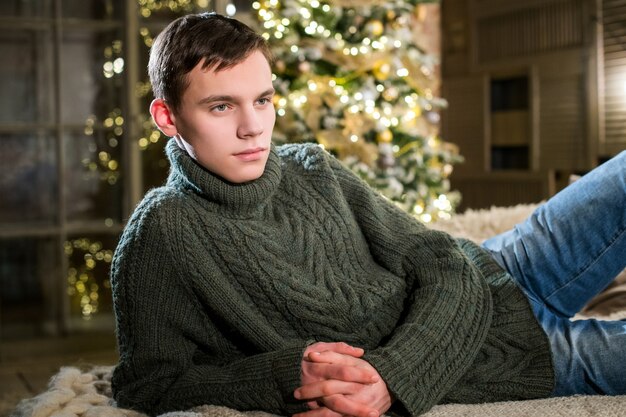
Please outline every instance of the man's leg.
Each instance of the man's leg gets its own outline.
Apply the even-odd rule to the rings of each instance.
[[[594,296],[603,290],[626,266],[626,151],[595,169],[563,190],[537,209],[528,219],[511,230],[484,242],[483,247],[491,252],[496,261],[508,271],[529,294],[530,298],[535,298],[556,314],[563,317],[572,317]]]
[[[597,168],[552,198],[513,230],[486,241],[483,246],[491,252],[496,261],[512,275],[528,295],[535,314],[550,340],[556,379],[555,396],[578,394],[626,394],[626,321],[568,320],[575,314],[595,295],[604,289],[626,265],[626,151]]]
[[[583,320],[573,321],[556,315],[546,308],[533,304],[535,314],[545,331],[550,342],[555,372],[555,387],[552,396],[565,396],[579,394],[588,394],[615,395],[626,394],[626,321],[615,321]]]

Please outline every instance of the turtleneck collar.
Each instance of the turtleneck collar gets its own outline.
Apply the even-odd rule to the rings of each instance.
[[[231,183],[207,170],[199,164],[185,151],[178,146],[174,140],[170,139],[166,146],[166,153],[171,164],[171,168],[167,183],[173,187],[189,189],[221,207],[230,211],[241,214],[252,210],[268,199],[277,188],[281,180],[281,166],[280,161],[273,144],[271,148],[264,172],[258,179],[240,184]]]

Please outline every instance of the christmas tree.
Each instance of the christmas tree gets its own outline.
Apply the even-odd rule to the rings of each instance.
[[[426,1],[414,0],[380,2],[372,0],[334,0],[330,2],[295,0],[264,0],[253,4],[264,36],[269,42],[276,57],[274,69],[276,94],[277,122],[274,135],[277,142],[316,142],[341,159],[365,180],[403,208],[426,222],[449,217],[459,199],[458,193],[450,192],[449,176],[455,163],[461,160],[456,147],[441,140],[438,134],[439,112],[446,102],[437,96],[436,58],[419,47],[415,29],[420,23],[420,9]]]

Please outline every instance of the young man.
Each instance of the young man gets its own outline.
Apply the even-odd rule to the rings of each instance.
[[[173,138],[166,147],[172,169],[166,185],[148,193],[131,217],[118,246],[111,270],[120,356],[112,381],[117,405],[153,414],[210,404],[303,417],[375,417],[389,411],[417,415],[442,402],[481,402],[585,393],[617,394],[626,392],[626,374],[620,365],[626,357],[626,336],[623,322],[569,321],[570,317],[626,266],[626,153],[603,165],[540,208],[525,224],[486,243],[486,249],[429,229],[385,200],[319,147],[311,144],[272,146],[271,138],[274,121],[271,55],[262,38],[238,21],[215,14],[199,14],[176,19],[157,37],[151,51],[149,70],[155,96],[150,110],[157,127]]]

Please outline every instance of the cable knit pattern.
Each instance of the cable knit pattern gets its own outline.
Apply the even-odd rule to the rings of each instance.
[[[154,414],[206,404],[220,405],[242,410],[262,410],[276,414],[290,414],[307,409],[304,403],[293,399],[293,390],[299,386],[301,353],[313,341],[342,341],[365,348],[365,358],[377,369],[398,401],[396,411],[418,415],[440,402],[470,402],[543,397],[552,389],[552,369],[547,341],[526,300],[510,279],[480,248],[468,242],[458,242],[445,233],[428,229],[381,197],[326,152],[314,145],[286,145],[272,149],[264,174],[257,181],[233,185],[208,172],[171,141],[166,148],[172,167],[166,186],[150,191],[132,215],[118,245],[111,272],[121,360],[111,380],[118,405]]]

